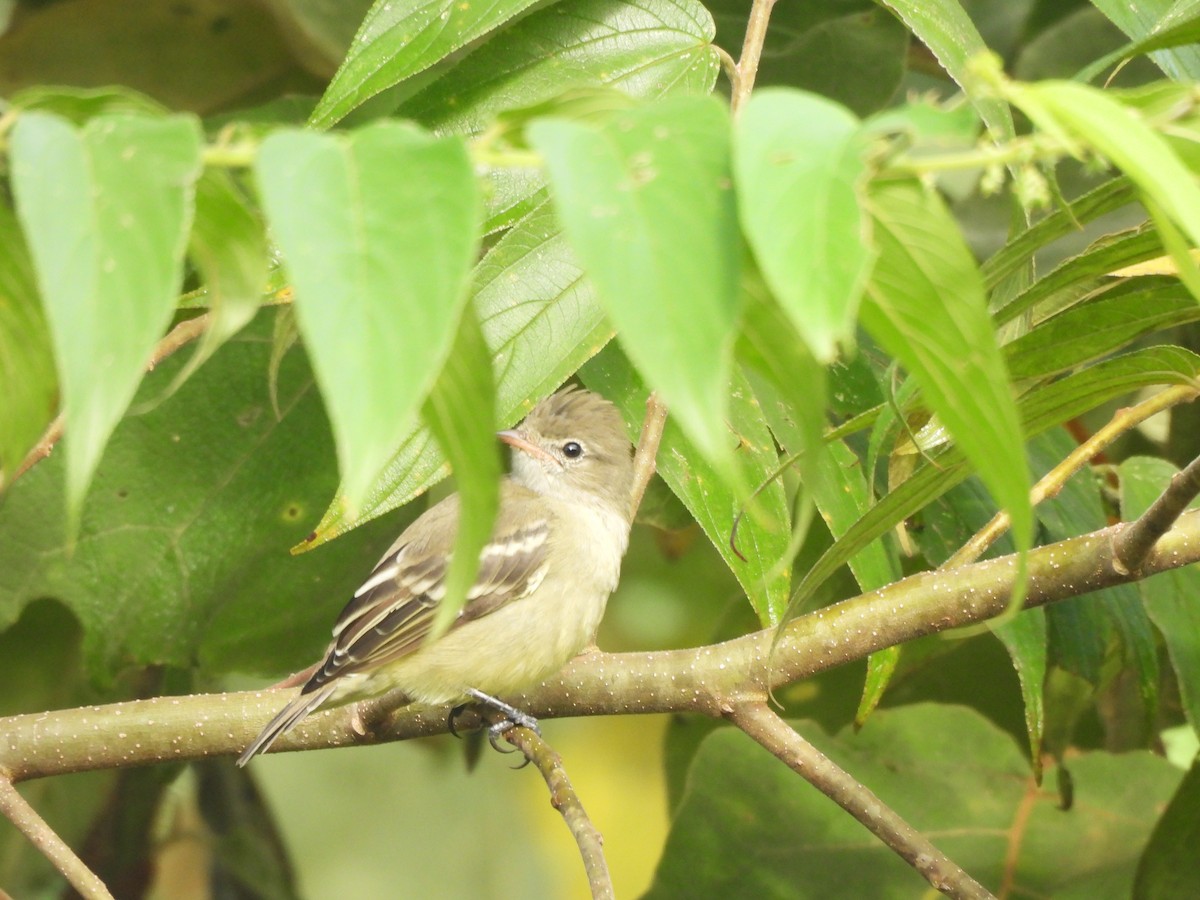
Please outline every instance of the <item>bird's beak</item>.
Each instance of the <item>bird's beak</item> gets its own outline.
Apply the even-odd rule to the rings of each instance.
[[[530,441],[522,431],[512,429],[498,432],[497,437],[506,444],[529,455],[538,460],[557,463],[558,461],[549,453],[538,445]]]

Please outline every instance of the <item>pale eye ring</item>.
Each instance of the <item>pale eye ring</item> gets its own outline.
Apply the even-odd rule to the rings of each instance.
[[[576,441],[568,441],[561,447],[563,455],[569,459],[576,459],[582,456],[584,451],[582,445]]]

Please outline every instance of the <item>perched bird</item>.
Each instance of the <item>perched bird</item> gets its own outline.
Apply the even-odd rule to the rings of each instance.
[[[513,448],[512,472],[501,484],[499,508],[491,539],[481,552],[479,571],[464,606],[449,630],[431,642],[425,641],[445,591],[444,581],[458,526],[459,498],[454,494],[427,511],[401,534],[340,614],[324,661],[295,697],[269,723],[237,761],[241,767],[318,707],[378,695],[399,687],[412,701],[430,704],[460,703],[472,699],[492,704],[511,718],[520,712],[500,702],[498,696],[519,691],[555,673],[592,640],[617,581],[630,530],[630,497],[633,475],[632,448],[617,408],[596,394],[568,387],[538,404],[517,428],[497,434]]]

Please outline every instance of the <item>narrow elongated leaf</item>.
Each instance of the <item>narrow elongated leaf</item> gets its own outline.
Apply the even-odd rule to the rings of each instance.
[[[442,372],[424,406],[423,418],[455,472],[460,501],[460,518],[451,562],[446,575],[445,595],[438,609],[433,632],[434,637],[450,626],[461,608],[478,571],[480,552],[490,537],[499,497],[500,457],[494,433],[495,392],[490,355],[474,311],[469,307],[462,317],[456,339]]]
[[[1074,80],[1088,82],[1107,69],[1118,62],[1155,51],[1189,46],[1200,42],[1200,16],[1196,16],[1194,8],[1191,15],[1181,19],[1174,17],[1166,17],[1145,37],[1117,49],[1094,61],[1076,75]],[[1180,6],[1176,2],[1175,9]]]
[[[877,340],[904,364],[920,386],[925,400],[974,466],[1000,506],[1010,512],[1014,541],[1019,551],[1031,546],[1033,518],[1028,496],[1030,484],[1023,449],[1023,438],[1016,405],[987,311],[980,274],[953,221],[934,194],[911,183],[880,186],[873,194],[880,251],[863,308],[863,324]]]
[[[475,268],[471,293],[496,374],[497,421],[504,426],[513,424],[537,401],[554,390],[610,339],[612,332],[565,237],[561,234],[548,201],[544,201],[499,239]],[[357,517],[349,515],[343,503],[334,502],[302,549],[310,549],[368,520],[406,503],[449,473],[446,461],[426,426],[417,426],[404,439],[369,494]]]
[[[530,14],[504,31],[503,39],[488,42],[402,106],[400,112],[442,132],[477,133],[503,111],[543,103],[571,88],[609,86],[635,97],[655,97],[670,93],[710,93],[720,64],[713,46],[714,26],[708,10],[695,0],[585,0],[568,4],[556,4]]]
[[[1093,0],[1093,5],[1097,8],[1132,39],[1139,41],[1149,38],[1161,29],[1168,28],[1173,22],[1182,21],[1195,11],[1191,4],[1177,0],[1140,0],[1136,3],[1123,2],[1123,0]],[[1149,56],[1171,77],[1180,80],[1200,78],[1200,47],[1186,46],[1152,51]]]
[[[779,563],[786,558],[789,540],[788,509],[782,486],[776,480],[757,496],[754,508],[743,517],[738,531],[738,552],[731,545],[732,526],[743,504],[686,438],[680,428],[668,420],[657,457],[659,474],[684,504],[724,559],[747,594],[763,626],[777,625],[788,596],[790,570]],[[741,377],[735,379],[729,421],[740,441],[735,460],[745,484],[761,485],[780,464],[770,432],[765,426],[757,402]],[[647,392],[633,368],[616,346],[609,347],[579,371],[584,382],[620,406],[630,426],[641,425]]]
[[[884,4],[895,11],[909,28],[931,51],[950,76],[965,90],[970,80],[969,61],[988,50],[982,38],[960,3],[955,0],[884,0]],[[1014,135],[1013,118],[1008,106],[994,96],[974,96],[967,90],[968,96],[997,140],[1010,140]]]
[[[1200,189],[1187,167],[1173,151],[1166,140],[1130,109],[1101,90],[1072,82],[1048,81],[1013,89],[1013,98],[1039,127],[1052,131],[1063,128],[1092,147],[1131,178],[1187,235],[1194,245],[1200,245]]]
[[[377,0],[363,21],[345,58],[310,118],[310,125],[328,127],[370,98],[441,61],[454,51],[500,27],[534,4],[535,0],[501,0],[488,4],[463,3],[458,0]]]
[[[1200,573],[1193,567],[1185,567],[1138,583],[1147,613],[1158,629],[1166,646],[1188,720],[1195,728],[1200,729],[1200,608],[1195,601],[1200,589]],[[1119,468],[1122,519],[1132,521],[1142,514],[1166,488],[1177,469],[1166,461],[1145,457],[1133,457],[1122,462]]]
[[[1008,299],[996,309],[996,318],[999,323],[1009,322],[1028,310],[1034,310],[1036,318],[1046,318],[1117,283],[1103,277],[1124,267],[1161,255],[1163,246],[1156,232],[1147,225],[1133,229],[1104,236],[1079,254],[1067,259],[1023,291]]]
[[[0,245],[6,249],[0,256],[0,397],[5,398],[0,404],[0,492],[53,417],[57,401],[57,383],[49,330],[38,296],[33,269],[24,240],[12,210],[6,204],[0,204]]]
[[[1039,388],[1021,399],[1020,408],[1025,434],[1032,437],[1049,428],[1087,412],[1110,400],[1151,385],[1188,385],[1200,378],[1200,357],[1184,349],[1175,347],[1152,347],[1104,362]],[[872,507],[813,564],[797,588],[788,608],[801,609],[820,584],[863,547],[965,479],[971,472],[960,448],[953,446],[933,455],[926,463]]]
[[[560,218],[617,331],[623,347],[651,385],[661,391],[674,417],[697,448],[723,471],[731,471],[731,448],[725,420],[738,302],[739,240],[731,181],[728,113],[716,101],[705,98],[674,98],[616,115],[607,125],[597,127],[561,120],[541,120],[530,125],[529,136],[546,161]]]
[[[433,138],[409,126],[383,122],[346,137],[302,131],[278,131],[263,142],[255,169],[269,221],[295,283],[298,321],[334,426],[345,503],[355,512],[415,421],[416,415],[446,358],[458,326],[467,279],[478,242],[480,199],[465,148],[457,138]]]
[[[199,345],[171,388],[175,388],[227,340],[250,321],[258,310],[268,275],[267,244],[262,223],[226,172],[208,169],[197,182],[196,219],[190,242],[190,255],[203,279],[203,300],[210,308],[210,322]]]
[[[735,126],[735,164],[741,222],[766,281],[815,357],[826,364],[835,357],[838,345],[852,340],[858,305],[872,257],[872,246],[868,235],[870,220],[860,206],[865,170],[865,143],[856,119],[847,109],[817,96],[784,89],[768,89],[754,93]]]
[[[33,112],[21,115],[11,136],[12,181],[20,220],[28,240],[55,348],[68,436],[66,501],[73,514],[78,513],[84,494],[112,430],[130,402],[152,350],[170,320],[181,285],[184,254],[193,211],[194,183],[200,172],[200,128],[192,116],[156,118],[123,114],[101,115],[79,129],[55,115]]]
[[[1189,293],[1177,283],[1168,283],[1119,295],[1111,295],[1069,310],[1038,326],[1004,348],[1006,362],[1012,379],[1043,377],[1072,368],[1117,351],[1139,337],[1200,318],[1200,307]]]

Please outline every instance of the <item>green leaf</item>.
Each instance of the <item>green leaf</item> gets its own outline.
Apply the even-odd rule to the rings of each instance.
[[[1115,63],[1160,50],[1171,49],[1200,43],[1200,16],[1186,14],[1182,19],[1177,15],[1181,4],[1175,3],[1172,8],[1176,15],[1167,15],[1146,37],[1131,42],[1094,61],[1076,75],[1074,81],[1089,82]],[[1193,6],[1189,13],[1194,13],[1194,4],[1186,4],[1182,6]],[[1193,55],[1185,52],[1185,58],[1191,55],[1191,61],[1196,60]],[[1200,67],[1196,67],[1196,74],[1200,74]],[[1170,71],[1165,65],[1164,70]]]
[[[1195,10],[1195,5],[1187,0],[1140,0],[1136,3],[1128,3],[1121,0],[1093,0],[1093,5],[1111,19],[1119,28],[1136,41],[1141,41],[1168,29],[1172,23],[1186,20]],[[1154,51],[1149,55],[1169,77],[1179,80],[1194,80],[1200,78],[1200,49],[1193,46]]]
[[[731,470],[730,440],[725,421],[739,293],[739,241],[730,172],[730,131],[727,111],[713,99],[680,97],[615,115],[609,123],[599,128],[564,120],[541,120],[529,126],[530,139],[546,159],[559,216],[629,356],[670,407],[672,415],[700,452],[722,472]]]
[[[1057,791],[1036,786],[1013,739],[973,710],[945,705],[917,704],[878,712],[859,733],[849,728],[832,737],[810,722],[792,723],[800,735],[846,770],[980,882],[993,891],[1010,884],[1012,896],[1128,898],[1138,857],[1163,804],[1180,781],[1180,773],[1164,760],[1146,752],[1116,755],[1100,752],[1082,753],[1070,762],[1076,788],[1074,809],[1063,812]],[[932,891],[917,872],[837,806],[736,729],[722,727],[705,738],[695,756],[652,887],[646,896],[652,900],[675,897],[912,898]]]
[[[894,10],[917,38],[925,44],[950,76],[962,87],[997,141],[1011,140],[1015,134],[1011,111],[1007,105],[994,96],[987,94],[974,94],[967,88],[971,83],[970,62],[972,58],[985,53],[988,49],[978,31],[961,5],[955,0],[884,0],[884,5]]]
[[[479,133],[504,111],[543,103],[573,88],[609,86],[635,97],[656,97],[670,93],[708,94],[712,89],[720,64],[711,43],[715,32],[709,12],[694,0],[582,0],[537,10],[506,29],[502,39],[486,43],[427,88],[408,100],[398,111],[442,132]]]
[[[539,400],[548,395],[609,341],[612,332],[566,239],[561,234],[548,201],[544,201],[495,243],[475,269],[471,291],[472,301],[490,351],[496,379],[498,421],[505,426],[515,423]],[[449,473],[445,459],[426,427],[418,425],[405,438],[374,485],[357,517],[351,516],[342,503],[333,503],[302,549],[310,549],[374,517],[405,504]]]
[[[1128,178],[1121,176],[1109,180],[1063,207],[1057,209],[1011,239],[980,267],[987,289],[991,290],[1027,265],[1030,255],[1036,251],[1092,222],[1099,217],[1136,201],[1136,190]]]
[[[1182,898],[1200,895],[1200,867],[1195,866],[1195,849],[1200,843],[1200,816],[1196,815],[1200,807],[1200,759],[1196,759],[1192,765],[1154,829],[1138,866],[1132,894],[1133,900],[1158,900],[1162,898]]]
[[[1022,697],[1027,739],[1029,744],[1030,760],[1035,779],[1040,782],[1043,775],[1042,746],[1044,737],[1045,717],[1044,689],[1047,664],[1047,629],[1044,609],[1031,609],[1003,621],[991,623],[989,627],[1006,649],[1017,673]]]
[[[780,562],[787,557],[789,538],[789,514],[784,490],[777,480],[760,493],[739,525],[737,543],[744,560],[730,545],[733,523],[743,504],[690,443],[676,424],[668,418],[658,456],[658,473],[684,504],[734,573],[764,627],[777,624],[788,597],[790,570]],[[780,464],[770,431],[766,427],[756,400],[742,379],[737,377],[731,397],[729,422],[740,440],[734,461],[745,484],[762,485]],[[644,416],[647,391],[629,362],[614,345],[609,347],[579,371],[583,382],[619,406],[631,427],[639,426]]]
[[[1185,232],[1194,245],[1200,245],[1200,189],[1189,171],[1164,138],[1133,111],[1101,90],[1072,82],[1047,81],[1012,89],[1013,99],[1039,127],[1052,132],[1064,128],[1093,148],[1126,174]]]
[[[1033,518],[1029,500],[1029,475],[1024,456],[1022,431],[1011,389],[986,309],[982,280],[955,224],[934,194],[908,182],[879,186],[873,195],[880,251],[863,308],[862,323],[877,341],[904,364],[921,388],[922,396],[983,479],[999,506],[1009,511],[1014,539],[1019,552],[1031,545]]]
[[[1193,297],[1176,282],[1155,284],[1119,295],[1110,295],[1073,308],[1039,325],[1004,348],[1006,362],[1012,379],[1041,378],[1079,366],[1117,351],[1143,335],[1200,319],[1200,308]]]
[[[1162,243],[1157,233],[1148,226],[1104,235],[1081,253],[1067,259],[1023,291],[1006,300],[996,310],[996,321],[1001,324],[1011,321],[1029,309],[1039,318],[1046,318],[1096,294],[1119,284],[1118,279],[1106,276],[1118,269],[1162,255]]]
[[[319,128],[329,127],[370,98],[445,59],[449,54],[494,31],[533,5],[536,0],[501,0],[488,4],[463,3],[458,0],[377,0],[363,21],[346,56],[310,118],[310,124]]]
[[[434,138],[408,126],[382,122],[347,136],[288,130],[276,132],[263,142],[255,167],[265,210],[295,284],[298,322],[333,423],[342,478],[341,499],[355,512],[415,422],[416,416],[450,350],[466,295],[466,282],[478,243],[480,204],[477,185],[462,141],[452,138]]]
[[[468,309],[462,317],[452,350],[423,410],[423,418],[455,472],[460,504],[459,524],[451,561],[445,580],[445,595],[439,606],[432,635],[440,634],[453,623],[478,572],[480,553],[491,535],[499,498],[499,484],[502,471],[494,430],[495,394],[490,355],[473,308]]]
[[[33,269],[22,234],[12,211],[6,204],[0,204],[0,245],[6,249],[0,257],[0,396],[5,399],[0,405],[0,494],[29,450],[35,444],[54,415],[57,403],[57,381],[49,331],[36,288]]]
[[[858,305],[873,256],[869,233],[870,220],[859,207],[865,174],[865,144],[854,116],[846,109],[814,95],[780,89],[755,91],[735,125],[734,166],[738,185],[740,220],[766,281],[817,360],[828,363],[837,355],[837,346],[852,341]]]
[[[1162,636],[1179,688],[1184,710],[1193,727],[1200,731],[1200,609],[1194,601],[1200,590],[1200,573],[1193,567],[1184,567],[1137,583],[1146,611]],[[1145,457],[1132,457],[1119,464],[1122,519],[1132,521],[1142,514],[1166,488],[1177,469],[1165,460]]]
[[[280,418],[273,415],[265,377],[273,315],[269,310],[224,346],[178,392],[143,415],[126,417],[119,425],[87,497],[73,554],[64,546],[62,500],[66,458],[56,452],[13,485],[0,509],[0,628],[12,622],[23,606],[36,598],[53,598],[68,607],[83,626],[85,661],[93,678],[106,678],[133,664],[197,667],[204,677],[236,670],[275,673],[311,663],[327,644],[334,616],[413,512],[380,520],[316,554],[290,559],[285,548],[301,540],[336,485],[335,457],[327,420],[303,353],[288,354],[280,373]],[[138,401],[159,397],[186,361],[176,353],[146,376]]]
[[[111,432],[130,402],[152,350],[170,320],[181,285],[184,254],[192,216],[194,182],[200,171],[200,128],[193,116],[154,118],[117,114],[96,117],[81,129],[52,114],[33,112],[20,115],[11,137],[12,180],[20,220],[28,240],[55,349],[63,397],[66,431],[67,478],[65,499],[74,519]]]
[[[196,215],[190,243],[189,254],[203,281],[202,297],[210,310],[210,320],[201,341],[169,392],[175,389],[225,342],[249,322],[257,312],[268,279],[267,244],[262,223],[227,172],[210,168],[201,176],[196,187]]]

